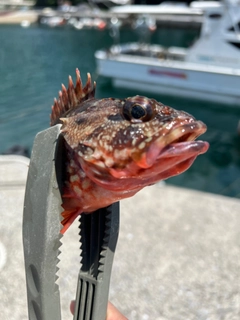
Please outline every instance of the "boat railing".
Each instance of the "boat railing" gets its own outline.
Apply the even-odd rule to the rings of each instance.
[[[167,59],[172,60],[180,61],[184,61],[186,56],[186,49],[177,47],[169,47],[167,50]]]
[[[120,55],[132,57],[141,57],[152,58],[162,60],[167,60],[184,61],[186,56],[186,49],[177,47],[173,47],[165,48],[161,46],[155,45],[141,44],[137,43],[139,44],[129,45],[130,46],[125,45],[121,46],[122,45],[113,46],[110,51],[106,52],[110,56],[116,56]]]

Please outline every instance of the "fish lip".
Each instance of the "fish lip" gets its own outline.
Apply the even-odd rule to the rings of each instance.
[[[172,144],[175,140],[175,143],[179,142],[180,139],[186,142],[187,141],[192,141],[196,139],[199,136],[206,132],[207,128],[207,126],[201,121],[192,121],[194,122],[183,123],[176,125],[169,134],[170,137],[173,137]],[[177,136],[178,132],[180,134]]]
[[[209,146],[207,142],[200,140],[196,140],[199,136],[206,132],[207,126],[201,121],[195,121],[175,126],[172,130],[168,135],[168,142],[159,152],[157,159],[165,157],[179,156],[188,152],[190,157],[192,153],[196,155],[206,152]]]
[[[191,154],[196,156],[207,151],[208,147],[208,142],[202,142],[194,140],[208,129],[203,122],[194,120],[189,121],[189,119],[182,119],[173,126],[169,127],[169,129],[166,128],[166,133],[161,135],[156,139],[154,143],[150,145],[143,158],[143,161],[137,163],[143,168],[148,168],[152,166],[155,162],[165,157],[181,156],[185,155],[186,156],[188,152],[190,158]]]
[[[157,158],[157,160],[159,160],[165,158],[178,157],[182,157],[188,155],[189,159],[191,157],[196,157],[197,155],[205,153],[208,150],[209,146],[208,142],[200,140],[192,141],[181,142],[174,144],[174,143],[167,146],[161,151]]]

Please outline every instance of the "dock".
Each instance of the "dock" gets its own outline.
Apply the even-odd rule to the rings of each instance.
[[[71,13],[66,13],[55,10],[51,12],[46,14],[43,9],[43,11],[39,13],[38,21],[41,21],[42,18],[48,18],[49,16],[53,17],[56,16],[61,17],[67,20],[71,18],[79,19],[88,18],[92,19],[99,18],[106,21],[110,23],[111,19],[117,19],[122,22],[122,26],[126,26],[131,27],[135,20],[140,16],[142,16],[142,14],[127,12],[113,12],[106,10],[95,10],[84,12],[79,11]],[[156,20],[156,24],[158,27],[163,26],[168,27],[195,28],[199,28],[203,20],[203,13],[199,11],[198,13],[192,14],[188,13],[180,14],[175,14],[172,12],[168,12],[156,14],[152,14],[148,15]]]
[[[41,19],[42,20],[54,17],[61,17],[67,21],[72,18],[78,19],[87,18],[93,19],[98,18],[105,20],[108,24],[113,17],[118,19],[122,22],[123,26],[131,26],[134,21],[136,20],[139,15],[138,14],[124,13],[113,13],[109,11],[105,10],[94,10],[86,12],[82,11],[67,13],[56,10],[52,10],[45,11],[47,10],[31,9],[25,11],[17,10],[13,10],[2,12],[0,10],[0,24],[20,24],[26,21],[31,24],[37,23],[41,23]],[[162,14],[152,15],[152,17],[156,19],[156,23],[158,27],[165,27],[196,28],[200,28],[204,16],[200,13],[196,14],[180,14],[166,13]]]
[[[184,320],[196,319],[200,320],[239,319],[240,311],[240,231],[240,200],[163,184],[146,188],[133,197],[121,202],[121,223],[119,239],[113,267],[110,294],[110,300],[129,320]],[[1,319],[10,320],[28,320],[22,240],[22,221],[24,193],[29,163],[29,159],[22,156],[7,155],[0,157],[0,201],[1,205],[0,242],[0,301]],[[62,319],[70,319],[69,305],[75,294],[79,264],[78,226],[76,221],[63,238],[59,280],[62,303]]]

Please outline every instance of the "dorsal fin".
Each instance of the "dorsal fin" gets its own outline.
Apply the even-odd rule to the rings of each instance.
[[[52,112],[50,116],[50,125],[52,126],[59,123],[59,119],[65,115],[67,111],[71,110],[75,108],[82,102],[91,98],[94,98],[95,94],[95,89],[96,85],[95,81],[92,86],[91,76],[88,72],[87,77],[87,81],[85,86],[83,88],[80,73],[78,69],[76,69],[76,83],[75,88],[71,76],[69,76],[69,82],[68,89],[62,84],[62,91],[59,92],[59,99],[54,98],[54,103],[52,107]]]

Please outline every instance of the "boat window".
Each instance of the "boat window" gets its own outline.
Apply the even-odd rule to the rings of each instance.
[[[229,43],[239,49],[240,49],[240,43],[238,42],[229,42]]]
[[[221,14],[217,13],[211,13],[210,15],[209,13],[209,18],[214,19],[219,19],[223,16]]]
[[[238,31],[240,28],[240,22],[239,22],[234,25],[236,25],[235,29],[234,26],[231,27],[227,30],[230,31],[235,31],[237,29]],[[236,28],[236,27],[237,27],[238,28]]]

